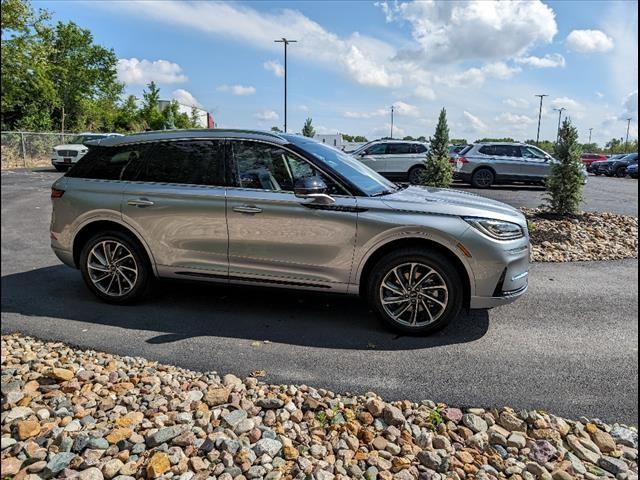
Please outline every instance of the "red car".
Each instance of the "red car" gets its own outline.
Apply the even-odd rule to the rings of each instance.
[[[593,162],[598,161],[603,161],[608,159],[607,155],[601,154],[586,153],[582,154],[581,159],[585,167],[589,168]]]

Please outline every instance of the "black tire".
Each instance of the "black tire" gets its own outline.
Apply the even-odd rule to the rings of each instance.
[[[618,178],[622,178],[626,176],[626,167],[618,167],[616,171],[616,175]]]
[[[463,299],[463,283],[456,269],[447,258],[436,252],[431,252],[420,249],[410,248],[412,249],[402,249],[389,253],[379,260],[373,268],[366,287],[367,297],[369,305],[379,319],[394,330],[405,334],[416,335],[423,335],[431,333],[444,327],[452,320],[457,317],[462,307]],[[388,313],[382,303],[382,292],[381,285],[386,276],[396,268],[411,263],[417,263],[432,269],[439,275],[438,282],[443,281],[447,289],[448,297],[441,313],[430,323],[414,326],[398,321]]]
[[[68,168],[67,166],[55,165],[54,164],[55,169],[59,172],[65,172],[69,169]]]
[[[420,182],[422,173],[426,171],[426,168],[423,166],[414,166],[409,170],[408,175],[408,182],[413,185],[418,185],[422,182]]]
[[[491,187],[495,181],[495,174],[491,169],[487,168],[479,168],[473,172],[471,179],[471,184],[474,188],[478,188],[482,189]]]
[[[596,176],[600,176],[603,174],[596,172],[594,172],[594,175]]]
[[[104,302],[114,304],[130,304],[144,297],[150,288],[153,278],[153,274],[145,252],[137,240],[131,235],[118,231],[105,231],[90,238],[82,248],[80,256],[79,264],[83,279],[91,292]],[[126,266],[135,267],[138,272],[132,287],[127,291],[121,295],[110,295],[100,290],[93,281],[89,269],[88,262],[89,256],[93,248],[103,242],[116,242],[121,244],[129,250],[132,258],[126,260]],[[128,262],[135,262],[134,266]],[[126,285],[124,281],[122,285]]]

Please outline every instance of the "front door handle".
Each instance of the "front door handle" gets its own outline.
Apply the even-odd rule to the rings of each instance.
[[[146,207],[153,206],[154,202],[147,199],[141,198],[137,199],[132,199],[128,200],[127,204],[131,206],[142,207],[140,208]]]
[[[252,205],[241,205],[233,208],[235,212],[251,214],[261,213],[263,209]]]

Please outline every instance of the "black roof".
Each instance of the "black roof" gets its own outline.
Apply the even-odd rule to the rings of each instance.
[[[263,140],[281,144],[289,143],[286,137],[275,132],[270,132],[254,130],[228,129],[174,129],[172,130],[165,130],[151,131],[120,136],[109,137],[96,140],[87,141],[86,145],[96,145],[109,147],[136,143],[140,143],[167,140],[190,139],[229,138],[241,138],[257,140]]]

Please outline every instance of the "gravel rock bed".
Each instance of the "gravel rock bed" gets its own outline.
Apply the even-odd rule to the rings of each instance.
[[[542,209],[535,209],[521,208],[528,220],[530,225],[531,246],[531,260],[538,262],[599,261],[623,259],[628,258],[638,258],[638,218],[630,216],[608,213],[597,213],[585,212],[572,218],[558,218]]]
[[[414,403],[407,401],[386,402],[375,394],[343,395],[302,385],[267,385],[252,377],[242,380],[230,374],[221,377],[215,372],[199,373],[134,357],[120,357],[99,352],[78,350],[60,343],[47,343],[18,335],[2,336],[2,429],[1,446],[2,478],[26,479],[75,478],[87,480],[171,478],[185,480],[303,479],[430,480],[544,480],[597,479],[637,480],[638,431],[623,425],[608,425],[596,419],[566,420],[542,411],[471,408],[461,409],[428,401]]]

